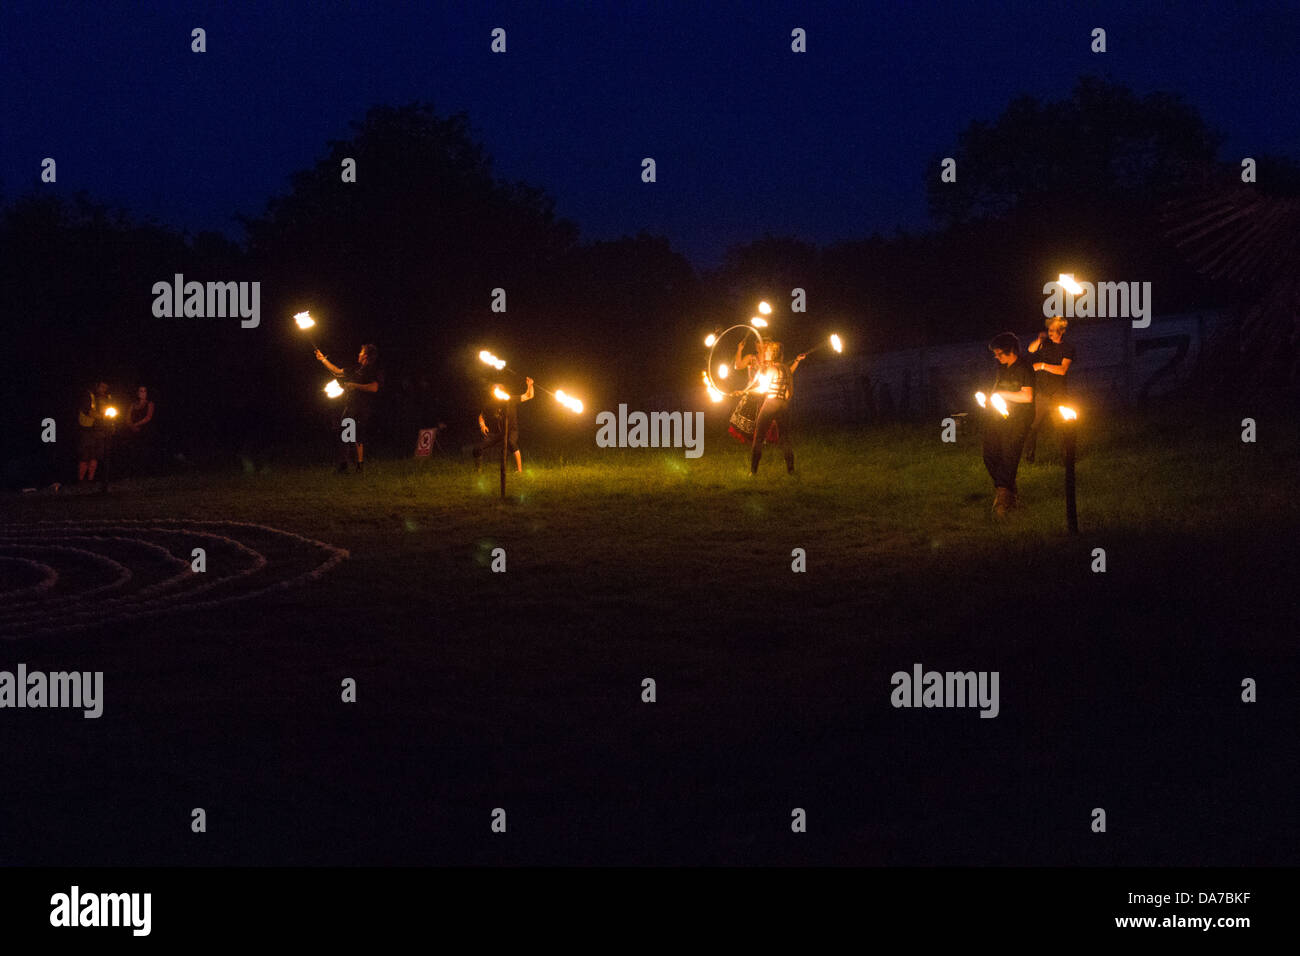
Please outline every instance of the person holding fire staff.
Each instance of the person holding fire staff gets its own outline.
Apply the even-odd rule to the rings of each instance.
[[[995,487],[994,515],[1004,518],[1008,510],[1019,506],[1016,479],[1019,462],[1026,435],[1034,416],[1033,370],[1019,355],[1019,341],[1013,333],[1004,332],[992,339],[988,346],[999,366],[998,375],[986,405],[987,414],[983,431],[983,460]]]
[[[339,420],[350,418],[355,422],[354,442],[340,442],[337,469],[338,473],[346,473],[348,462],[353,456],[351,445],[355,445],[355,471],[362,474],[364,463],[364,440],[368,437],[377,399],[377,394],[383,382],[383,375],[378,366],[378,354],[375,344],[364,344],[359,352],[357,365],[347,371],[331,363],[319,349],[315,349],[315,357],[336,376],[345,379],[341,384],[348,397]]]
[[[1076,356],[1075,345],[1062,341],[1069,322],[1061,315],[1045,320],[1046,331],[1041,333],[1028,345],[1027,350],[1033,357],[1029,360],[1035,373],[1034,385],[1036,410],[1028,434],[1024,451],[1025,461],[1034,463],[1038,434],[1044,422],[1050,419],[1052,411],[1060,404],[1067,402],[1067,373]]]
[[[793,374],[806,355],[800,353],[791,364],[785,364],[782,343],[770,340],[763,342],[760,354],[743,355],[744,343],[743,339],[738,345],[733,367],[738,371],[752,366],[756,368],[757,394],[761,396],[762,402],[755,417],[750,463],[750,476],[756,475],[761,457],[763,445],[772,426],[776,429],[776,442],[782,450],[788,473],[794,474],[794,453],[788,412],[793,393]]]

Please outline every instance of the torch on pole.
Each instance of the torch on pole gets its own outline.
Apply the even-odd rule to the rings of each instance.
[[[1076,453],[1076,434],[1077,412],[1071,407],[1062,405],[1057,407],[1063,421],[1062,436],[1065,460],[1065,491],[1067,526],[1070,534],[1078,534],[1075,469]]]

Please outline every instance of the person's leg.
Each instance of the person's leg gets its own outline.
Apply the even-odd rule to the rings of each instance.
[[[1005,487],[1010,491],[1014,506],[1017,491],[1016,480],[1020,458],[1028,430],[1027,425],[1017,426],[1009,422],[1006,432],[1006,436],[1002,460]]]
[[[1025,460],[1032,463],[1035,459],[1036,446],[1039,432],[1050,412],[1049,402],[1045,401],[1036,402],[1032,423],[1029,428],[1024,445],[1024,454]]]
[[[86,480],[87,470],[88,472],[89,462],[85,460],[79,460],[77,474],[77,478],[78,482]]]
[[[767,399],[763,403],[759,410],[755,420],[755,430],[752,443],[751,454],[751,473],[757,473],[762,454],[763,445],[769,426],[778,413],[775,400]]]
[[[778,445],[781,449],[786,463],[787,473],[794,474],[794,456],[792,435],[788,403],[784,403],[775,418],[778,430]]]
[[[476,471],[481,470],[483,455],[502,441],[502,436],[499,434],[494,435],[490,434],[483,438],[479,445],[474,448],[473,453]]]
[[[982,434],[982,449],[983,461],[987,471],[996,489],[1000,484],[1001,471],[999,465],[1001,453],[1001,437],[998,423],[991,421],[987,421]]]

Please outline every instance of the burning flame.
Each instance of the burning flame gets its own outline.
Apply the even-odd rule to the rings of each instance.
[[[705,346],[711,348],[713,347],[717,340],[716,334],[710,333],[706,338],[704,342]]]
[[[1064,420],[1069,421],[1076,420],[1078,416],[1076,410],[1069,406],[1059,405],[1058,410]]]
[[[987,408],[987,398],[984,392],[975,392],[975,399],[981,408]]]
[[[997,411],[1004,417],[1008,417],[1009,411],[1007,404],[1003,397],[999,393],[995,393],[990,397],[990,402]]]
[[[1076,282],[1072,274],[1060,274],[1058,282],[1066,291],[1073,295],[1077,295],[1083,292],[1083,287]]]
[[[575,413],[581,413],[584,407],[582,402],[576,398],[568,395],[562,390],[557,389],[555,393],[555,398],[563,405]]]
[[[832,334],[830,338],[830,343],[835,352],[839,353],[843,353],[843,346],[841,338],[836,334]]]
[[[772,310],[770,304],[765,301],[761,301],[758,305],[758,310],[762,315],[766,315],[770,314]]]
[[[762,392],[767,392],[771,384],[772,378],[771,373],[762,373],[757,376],[755,382],[756,380],[757,389]]]
[[[492,366],[498,370],[504,369],[506,365],[505,361],[498,358],[486,350],[483,350],[478,354],[481,361]]]
[[[294,315],[294,319],[300,329],[305,330],[315,326],[315,322],[311,317],[308,311],[304,311]]]
[[[493,389],[493,396],[497,399],[503,401],[507,401],[512,397],[499,386],[494,384]]]
[[[328,397],[332,399],[339,397],[345,392],[336,379],[331,381],[325,386],[324,390]]]
[[[717,403],[723,401],[724,394],[715,388],[709,379],[707,371],[703,371],[702,377],[710,398],[712,402]]]
[[[105,417],[110,418],[115,418],[118,413],[116,408],[110,406],[105,409],[104,412]]]
[[[718,377],[721,379],[727,379],[729,372],[729,366],[725,363],[721,363],[718,368]]]
[[[756,316],[751,318],[750,324],[756,328],[764,328],[768,327],[767,321],[760,317]]]

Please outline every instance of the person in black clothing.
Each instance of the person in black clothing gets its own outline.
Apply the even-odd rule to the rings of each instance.
[[[1069,322],[1064,317],[1056,316],[1046,320],[1047,331],[1040,334],[1028,347],[1034,372],[1035,414],[1027,436],[1024,453],[1026,462],[1034,462],[1038,432],[1057,406],[1066,402],[1067,384],[1066,375],[1076,356],[1074,344],[1062,341]]]
[[[362,345],[358,358],[358,364],[348,371],[332,364],[318,348],[314,354],[334,375],[342,379],[341,386],[348,396],[339,420],[350,418],[355,422],[354,443],[340,441],[337,471],[346,473],[348,461],[353,457],[351,447],[355,444],[355,469],[357,473],[362,473],[364,462],[364,445],[374,413],[378,392],[383,382],[383,375],[378,365],[378,353],[375,344]]]
[[[991,396],[983,433],[983,459],[995,487],[994,514],[1002,518],[1010,508],[1018,507],[1016,476],[1023,444],[1034,414],[1033,370],[1019,355],[1019,342],[1014,334],[1007,332],[995,337],[988,346],[999,364],[998,375],[993,388],[993,395],[999,395],[1006,403],[1008,414],[1005,418],[992,406]]]
[[[492,385],[491,390],[495,402],[483,409],[478,417],[478,423],[484,439],[473,450],[476,471],[481,469],[482,457],[487,450],[499,447],[504,440],[507,450],[514,454],[517,472],[522,473],[522,459],[518,441],[518,404],[534,398],[534,380],[527,376],[525,393],[517,396],[510,395],[498,384]]]

